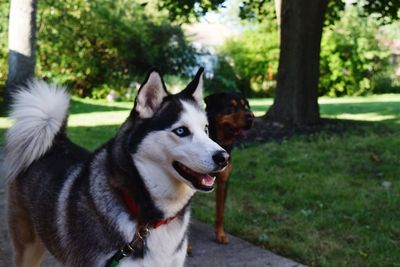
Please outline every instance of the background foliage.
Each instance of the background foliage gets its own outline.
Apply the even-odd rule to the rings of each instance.
[[[145,74],[152,66],[157,66],[163,73],[183,76],[187,75],[190,69],[195,63],[196,51],[189,42],[180,27],[167,21],[166,16],[150,3],[144,6],[141,1],[119,0],[99,0],[95,1],[81,0],[62,1],[50,0],[43,0],[39,2],[37,21],[37,76],[49,79],[58,83],[64,84],[73,89],[75,94],[82,96],[103,97],[112,89],[124,94],[131,82],[136,81],[136,77],[140,77],[139,83]],[[6,59],[7,49],[6,43],[8,10],[8,1],[1,0],[0,41],[2,46],[0,50],[1,62],[0,80],[5,81],[7,63]]]
[[[391,79],[391,73],[394,73],[394,66],[389,62],[390,52],[384,48],[378,39],[379,35],[379,25],[377,20],[372,17],[360,17],[360,8],[356,6],[351,6],[346,9],[339,21],[332,25],[328,26],[325,30],[321,43],[320,90],[321,95],[339,96],[348,95],[364,95],[368,93],[377,93],[382,91],[382,85],[388,91],[397,91]],[[381,39],[386,37],[381,35]]]
[[[7,47],[7,43],[8,37],[7,39],[7,34],[9,7],[9,1],[4,0],[0,0],[0,102],[1,104],[4,93],[5,82],[7,77],[7,72],[8,67],[7,58],[8,51]]]
[[[252,242],[312,266],[397,266],[399,251],[399,170],[398,166],[399,150],[400,100],[395,94],[365,98],[319,99],[322,115],[331,118],[365,120],[362,124],[335,135],[323,132],[274,143],[257,144],[235,151],[235,171],[230,182],[232,186],[227,206],[227,229]],[[168,74],[166,80],[183,86],[182,80],[175,75],[186,75],[195,61],[196,51],[187,41],[179,27],[166,19],[172,12],[158,12],[151,1],[145,7],[138,1],[40,0],[38,19],[38,75],[69,85],[74,89],[76,94],[102,97],[112,89],[125,93],[131,82],[147,68],[155,64]],[[335,12],[329,13],[322,43],[320,93],[335,96],[390,92],[397,92],[399,81],[394,78],[393,54],[382,44],[385,39],[400,40],[399,23],[381,27],[382,22],[393,23],[384,16],[366,17],[375,9],[382,9],[394,19],[395,1],[382,0],[360,1],[361,7],[345,9],[342,1],[332,0],[329,8]],[[276,72],[278,59],[278,41],[273,12],[270,20],[259,20],[255,15],[246,26],[241,37],[228,40],[218,52],[219,61],[212,79],[208,83],[209,88],[220,90],[239,90],[255,95],[273,93],[267,70],[269,66]],[[113,135],[131,108],[131,102],[107,103],[103,100],[73,98],[69,130],[72,139],[92,149]],[[0,0],[0,89],[6,78],[7,60],[6,36],[7,32],[8,0]],[[204,195],[194,206],[195,216],[211,223],[214,198]],[[179,14],[184,17],[187,10],[196,6],[197,0],[189,1],[170,1],[171,5],[185,3]],[[266,111],[266,100],[251,100],[253,110],[260,115]],[[209,0],[197,8],[197,15],[225,2]],[[9,120],[0,117],[0,144],[6,129],[10,124]],[[247,2],[265,5],[264,9],[270,12],[272,0]]]
[[[38,73],[58,82],[72,86],[78,95],[102,97],[112,88],[117,91],[123,91],[137,76],[141,76],[153,66],[157,66],[163,73],[185,75],[190,67],[194,64],[195,50],[189,43],[180,27],[167,22],[165,18],[161,15],[153,10],[149,10],[138,1],[120,0],[116,1],[108,0],[88,1],[84,0],[64,1],[46,0],[39,6],[38,31]],[[90,88],[96,88],[92,93]]]
[[[235,72],[236,87],[247,96],[261,94],[271,96],[270,76],[268,77],[269,69],[275,74],[278,68],[279,50],[278,34],[276,28],[276,21],[266,21],[258,25],[252,25],[241,34],[239,38],[227,40],[220,51],[220,55],[223,56],[223,60],[227,61]],[[222,73],[217,68],[216,76]],[[229,88],[224,89],[229,90]]]
[[[40,0],[39,5],[37,35],[37,76],[67,85],[76,95],[103,98],[113,89],[124,97],[134,81],[141,82],[144,74],[149,68],[155,65],[170,77],[184,77],[190,74],[193,67],[197,65],[198,53],[185,35],[178,23],[195,19],[207,12],[222,7],[226,2],[220,0],[200,1],[179,1],[99,0],[95,1],[81,0],[58,1],[54,0]],[[362,95],[374,93],[399,92],[400,79],[395,76],[395,61],[399,61],[388,48],[382,45],[387,40],[400,40],[398,4],[391,0],[377,1],[357,1],[356,5],[346,7],[342,0],[329,1],[325,28],[321,46],[321,60],[320,95],[340,96],[347,95]],[[237,1],[243,31],[240,36],[227,40],[225,44],[217,50],[218,62],[211,79],[206,84],[209,92],[233,90],[242,92],[247,96],[273,96],[279,55],[279,36],[277,30],[273,0],[262,0],[260,1]],[[3,89],[7,73],[7,36],[9,0],[0,0],[0,94]],[[171,78],[175,82],[182,84],[179,79]],[[171,17],[177,21],[172,24]],[[382,27],[382,23],[390,24]]]
[[[343,3],[341,4],[331,0],[328,10],[321,46],[319,94],[332,96],[355,95],[363,95],[375,93],[399,92],[399,77],[395,77],[395,70],[399,55],[395,55],[384,43],[390,40],[400,40],[400,24],[388,18],[384,19],[381,15],[366,16],[369,5],[364,0],[355,5],[349,5],[345,8]],[[256,1],[245,2],[241,7],[241,16],[253,22],[246,24],[245,29],[239,37],[227,40],[224,45],[219,51],[220,59],[220,67],[216,69],[212,85],[216,84],[224,90],[240,90],[248,96],[273,96],[275,83],[269,80],[269,73],[272,69],[272,76],[275,80],[278,65],[279,53],[279,35],[277,31],[276,20],[273,15],[273,2],[264,0],[262,5]],[[387,25],[382,25],[383,22],[391,22]]]

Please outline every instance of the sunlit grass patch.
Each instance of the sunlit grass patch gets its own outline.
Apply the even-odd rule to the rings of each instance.
[[[272,105],[273,101],[273,99],[269,98],[264,98],[260,99],[249,99],[249,102],[252,110],[255,116],[261,116],[265,114],[267,108]]]
[[[104,100],[81,99],[73,97],[70,106],[70,113],[68,121],[68,133],[72,140],[90,149],[94,149],[112,137],[120,126],[128,116],[134,102],[114,102],[110,103]],[[0,144],[4,143],[6,130],[11,126],[12,122],[8,117],[0,117]]]
[[[399,102],[400,100],[400,95],[398,94],[382,94],[382,95],[360,96],[355,97],[351,96],[347,96],[338,98],[325,97],[321,97],[318,99],[318,103],[321,104],[335,104],[340,103],[344,104],[353,103],[360,103],[381,102]]]
[[[11,121],[8,117],[0,117],[0,128],[2,129],[6,129],[11,126],[12,122]]]
[[[382,115],[375,112],[369,112],[371,113],[357,114],[352,114],[344,113],[333,116],[332,117],[339,119],[353,120],[366,121],[382,121],[387,120],[396,119],[396,116],[394,115]]]
[[[89,116],[85,113],[73,114],[69,117],[68,124],[69,127],[85,126],[87,127],[104,126],[109,125],[122,124],[129,115],[129,111],[110,111],[106,112],[98,112],[94,113]]]
[[[357,118],[357,115],[353,116],[348,115],[348,116],[341,114],[350,113],[348,114],[357,113],[363,113],[368,112],[372,113],[377,110],[381,113],[389,113],[393,116],[400,116],[400,94],[385,94],[381,95],[375,95],[363,97],[343,97],[339,98],[321,97],[317,100],[320,106],[320,111],[322,116],[334,118],[359,120],[374,121],[393,119],[393,117],[382,117],[379,120],[375,113],[370,117],[366,116]],[[253,111],[256,116],[260,116],[264,115],[267,108],[273,104],[273,99],[267,98],[261,99],[250,99],[249,101]]]
[[[6,130],[10,127],[12,123],[10,119],[7,117],[0,117],[0,145],[2,145],[4,143]]]

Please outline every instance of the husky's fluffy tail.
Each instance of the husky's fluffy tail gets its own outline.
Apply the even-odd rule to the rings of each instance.
[[[54,139],[58,132],[62,129],[67,117],[69,102],[69,97],[65,89],[54,85],[50,85],[42,81],[33,80],[28,82],[26,87],[21,87],[13,96],[13,102],[11,109],[10,117],[14,120],[13,126],[8,130],[6,138],[4,170],[7,181],[13,179],[21,172],[24,171],[27,167],[46,153],[51,148]]]

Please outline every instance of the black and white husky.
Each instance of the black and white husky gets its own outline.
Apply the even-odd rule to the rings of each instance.
[[[6,176],[9,180],[8,193],[8,218],[10,234],[14,246],[16,267],[38,267],[46,249],[66,266],[78,267],[102,266],[184,266],[187,245],[187,230],[190,214],[190,201],[195,191],[211,191],[215,180],[208,174],[220,171],[227,165],[229,156],[222,148],[208,137],[207,118],[202,109],[202,68],[188,86],[180,94],[172,95],[167,92],[162,78],[156,70],[151,71],[139,91],[131,113],[114,138],[92,153],[71,142],[66,135],[66,124],[69,98],[64,89],[34,80],[15,94],[11,114],[15,122],[8,132],[5,153]]]

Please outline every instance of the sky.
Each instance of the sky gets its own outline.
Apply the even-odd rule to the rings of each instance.
[[[200,18],[199,22],[184,26],[185,32],[193,39],[195,46],[200,47],[208,47],[212,50],[216,47],[223,44],[226,39],[237,36],[242,32],[242,27],[239,22],[238,13],[238,0],[227,0],[224,8],[221,8],[217,11],[208,12],[205,16]]]

